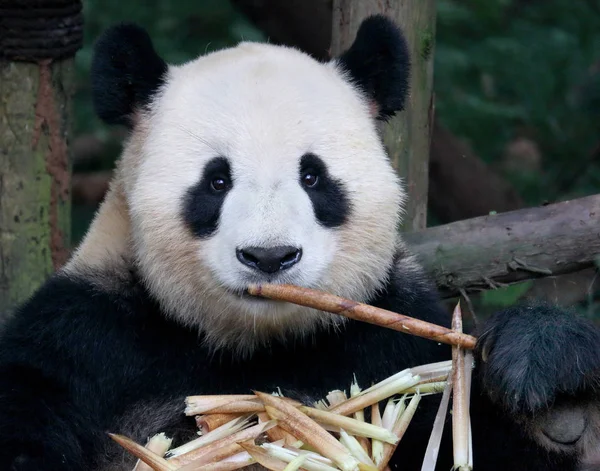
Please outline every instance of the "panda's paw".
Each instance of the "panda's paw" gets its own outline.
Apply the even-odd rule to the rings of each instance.
[[[533,413],[550,405],[559,397],[584,398],[593,393],[600,385],[600,331],[590,322],[564,309],[543,304],[536,304],[511,308],[493,315],[480,330],[476,351],[479,367],[479,377],[483,387],[493,401],[500,404],[507,410],[516,414]]]
[[[578,449],[582,453],[587,446],[584,442],[600,438],[600,330],[590,322],[564,309],[544,304],[535,304],[511,308],[493,315],[480,330],[477,346],[475,350],[478,366],[477,376],[484,391],[492,401],[522,424],[537,441],[548,448],[565,451]]]

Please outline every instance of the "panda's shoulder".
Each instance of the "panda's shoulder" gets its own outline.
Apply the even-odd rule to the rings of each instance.
[[[86,348],[101,344],[96,340],[101,337],[107,347],[125,336],[143,323],[143,310],[150,302],[147,296],[130,280],[123,280],[123,284],[114,284],[116,273],[68,273],[60,272],[50,276],[28,299],[16,308],[2,327],[0,335],[0,358],[13,357],[18,351],[25,355],[40,356]],[[105,281],[113,280],[110,286]]]
[[[75,316],[83,318],[82,315],[88,314],[85,318],[93,319],[102,313],[107,316],[116,310],[126,311],[139,301],[140,291],[132,279],[126,279],[116,272],[108,271],[91,271],[73,272],[58,272],[52,275],[36,290],[34,294],[15,310],[14,319],[39,320],[46,323],[56,318],[71,318]],[[114,282],[107,283],[112,277]],[[117,281],[117,277],[121,277],[121,281]],[[104,309],[109,305],[112,309]]]
[[[385,287],[371,303],[388,310],[417,318],[440,325],[450,327],[450,317],[443,305],[437,287],[423,267],[417,256],[403,245],[398,248],[391,268],[388,275],[388,281]]]

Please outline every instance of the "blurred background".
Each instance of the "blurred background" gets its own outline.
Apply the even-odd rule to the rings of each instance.
[[[435,119],[430,162],[428,227],[483,215],[600,193],[600,2],[593,0],[438,0],[435,54]],[[99,1],[84,0],[85,46],[76,54],[77,84],[75,99],[74,134],[70,140],[74,159],[72,241],[75,245],[82,237],[102,197],[114,162],[119,155],[123,130],[104,126],[93,114],[89,77],[92,43],[105,28],[119,21],[135,21],[148,29],[160,54],[169,62],[180,63],[206,52],[232,45],[241,40],[268,41],[296,46],[324,60],[330,43],[331,2],[322,0],[204,0],[195,2],[162,0],[130,1],[107,0]],[[487,311],[513,302],[526,293],[537,293],[569,304],[576,303],[588,316],[599,317],[600,286],[595,268],[574,274],[531,281],[472,296],[475,309]]]

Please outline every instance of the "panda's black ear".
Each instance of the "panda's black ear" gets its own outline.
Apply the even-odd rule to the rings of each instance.
[[[390,19],[382,15],[374,15],[365,19],[359,28],[355,40],[349,49],[337,58],[337,62],[349,74],[352,81],[363,90],[374,106],[376,118],[385,120],[404,108],[409,89],[410,59],[407,43],[399,27]]]
[[[129,127],[133,125],[131,119],[134,111],[147,105],[166,78],[168,67],[164,60],[159,57],[154,48],[148,33],[142,28],[134,24],[125,23],[114,26],[106,30],[95,43],[91,71],[93,102],[97,114],[105,122],[111,124],[123,124]]]

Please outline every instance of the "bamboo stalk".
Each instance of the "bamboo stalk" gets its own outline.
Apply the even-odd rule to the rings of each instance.
[[[207,464],[230,457],[242,451],[243,451],[238,442],[254,439],[270,427],[275,426],[276,422],[272,421],[270,422],[258,424],[252,427],[244,429],[200,448],[195,449],[184,454],[169,459],[169,463],[173,464],[179,467],[183,466],[193,461],[199,464]]]
[[[334,391],[329,392],[326,397],[327,400],[330,408],[335,406],[347,400],[347,398],[346,394],[342,391],[338,390],[334,390]]]
[[[222,414],[216,414],[200,415],[195,418],[197,426],[201,433],[204,435],[227,423],[232,421],[239,417],[239,414],[232,413],[228,414],[220,413]]]
[[[293,455],[302,454],[306,454],[309,456],[309,460],[313,461],[317,461],[326,464],[331,467],[335,466],[330,459],[325,457],[314,451],[312,451],[293,446],[286,446],[286,448],[281,448],[279,445],[271,443],[266,443],[261,446],[270,449],[268,450],[274,449],[279,446],[279,448],[277,448],[277,452],[281,453],[281,450],[284,450],[283,453],[289,453]],[[288,461],[285,458],[284,461]]]
[[[271,455],[263,448],[250,443],[240,443],[240,446],[251,455],[256,462],[268,469],[272,471],[283,471],[288,463],[282,460]]]
[[[302,406],[299,410],[320,424],[324,424],[336,427],[336,429],[343,429],[355,436],[359,436],[376,439],[384,442],[393,444],[397,442],[397,437],[383,427],[379,427],[334,413],[313,408]]]
[[[265,432],[267,436],[271,442],[283,441],[286,445],[290,446],[298,442],[298,439],[284,430],[280,426],[276,426],[271,428]],[[269,416],[266,412],[258,413],[258,417],[261,422],[267,422],[271,420]]]
[[[375,463],[379,462],[383,457],[383,442],[376,440],[372,440],[372,458]],[[382,426],[382,419],[379,406],[379,402],[371,406],[371,424],[378,426]]]
[[[178,469],[178,471],[233,471],[244,468],[248,466],[257,463],[248,452],[244,451],[242,452],[217,462],[206,464],[200,464],[194,461]]]
[[[307,471],[336,471],[339,469],[334,467],[334,463],[330,459],[326,458],[319,454],[302,450],[294,450],[280,447],[273,444],[265,443],[262,447],[271,455],[288,463],[300,454],[305,454],[309,457],[302,467]]]
[[[340,441],[353,455],[356,458],[361,462],[370,466],[375,467],[375,464],[356,438],[353,436],[348,434],[344,429],[340,429]]]
[[[217,408],[233,402],[244,401],[258,402],[255,396],[251,395],[201,395],[197,396],[190,396],[186,397],[185,402],[186,405],[185,414],[189,416],[193,415],[204,414],[208,411]]]
[[[234,401],[214,408],[206,411],[205,414],[242,414],[264,412],[264,405],[258,401]]]
[[[333,461],[344,471],[356,471],[359,462],[331,435],[316,422],[294,407],[280,398],[259,392],[254,392],[265,404],[265,408],[267,412],[272,419],[277,420],[279,425],[287,431],[312,447],[324,456],[329,458]]]
[[[453,442],[454,470],[465,471],[470,469],[468,465],[469,459],[469,412],[465,373],[465,359],[463,350],[458,346],[453,346],[452,351],[453,369],[454,373],[453,384],[453,407],[452,420]],[[462,315],[459,301],[454,311],[452,318],[452,328],[458,332],[462,332]]]
[[[185,415],[190,416],[201,414],[207,415],[212,414],[230,414],[253,413],[264,412],[264,404],[254,395],[208,395],[204,396],[190,396],[186,398],[186,404]],[[295,400],[288,398],[281,398],[285,401],[298,407],[303,404]]]
[[[395,422],[395,414],[394,416],[395,406],[394,399],[390,397],[385,405],[384,412],[382,416],[382,427],[386,429],[391,432],[392,429]]]
[[[363,449],[368,456],[372,455],[371,454],[371,441],[364,437],[357,437],[357,439]],[[350,393],[351,397],[357,396],[361,393],[361,389],[357,383],[356,376],[353,380],[350,387]],[[354,412],[354,418],[361,422],[365,422],[364,409]]]
[[[178,467],[144,447],[130,439],[122,435],[109,433],[108,435],[117,443],[126,450],[156,471],[177,471]]]
[[[469,435],[468,439],[469,443],[468,466],[469,469],[473,469],[472,429],[470,417],[470,395],[471,391],[472,371],[474,359],[472,350],[465,353],[465,370],[466,398],[467,406],[469,409]]]
[[[294,458],[284,469],[284,471],[298,471],[298,470],[304,463],[308,458],[308,455],[304,454],[301,454]]]
[[[366,394],[372,391],[383,387],[391,383],[399,381],[401,378],[405,378],[411,376],[411,369],[407,368],[383,380],[360,392],[355,396],[361,396]],[[413,376],[417,376],[414,373]]]
[[[166,437],[165,433],[159,433],[151,438],[145,446],[145,448],[160,457],[164,457],[165,453],[169,450],[172,442],[172,439]],[[152,467],[146,463],[138,459],[138,461],[132,471],[152,471]]]
[[[271,454],[281,459],[287,463],[289,463],[292,459],[300,454],[307,454],[310,461],[315,461],[319,463],[324,464],[335,469],[334,464],[332,460],[323,456],[317,452],[290,446],[285,448],[283,444],[267,443],[260,445],[267,450]]]
[[[445,389],[447,382],[445,381],[432,381],[430,382],[421,382],[413,387],[409,388],[404,391],[407,394],[419,393],[422,395],[438,394],[442,393]]]
[[[424,379],[423,378],[414,386],[417,387],[426,384],[439,383],[437,382],[443,383],[447,382],[448,378],[448,374],[443,374],[445,375],[435,376],[430,377],[432,378]]]
[[[460,346],[467,349],[474,349],[477,340],[471,336],[434,324],[414,318],[353,301],[321,291],[290,285],[281,285],[265,284],[248,286],[248,294],[288,302],[344,316],[353,319],[377,325],[405,333],[425,338],[442,343]]]
[[[426,451],[424,457],[421,471],[435,471],[438,456],[445,423],[450,396],[452,389],[452,381],[448,381],[443,393],[441,401],[434,422]]]
[[[395,424],[392,431],[398,437],[398,441],[395,445],[384,444],[383,449],[383,457],[381,462],[377,463],[377,468],[381,471],[387,466],[397,447],[400,441],[404,435],[413,417],[421,398],[420,394],[415,394],[404,411]]]
[[[197,449],[206,447],[212,443],[225,439],[230,436],[234,435],[238,432],[249,427],[250,417],[244,416],[240,416],[210,432],[169,451],[166,458],[174,458],[191,452]]]
[[[334,407],[330,411],[344,416],[352,414],[358,410],[361,410],[378,402],[401,392],[406,389],[414,386],[420,379],[409,374],[399,376],[395,381],[385,380],[381,382],[381,386],[376,385]]]
[[[452,360],[443,361],[419,366],[410,368],[410,372],[414,375],[420,376],[423,380],[428,379],[439,376],[447,376],[452,367]]]

